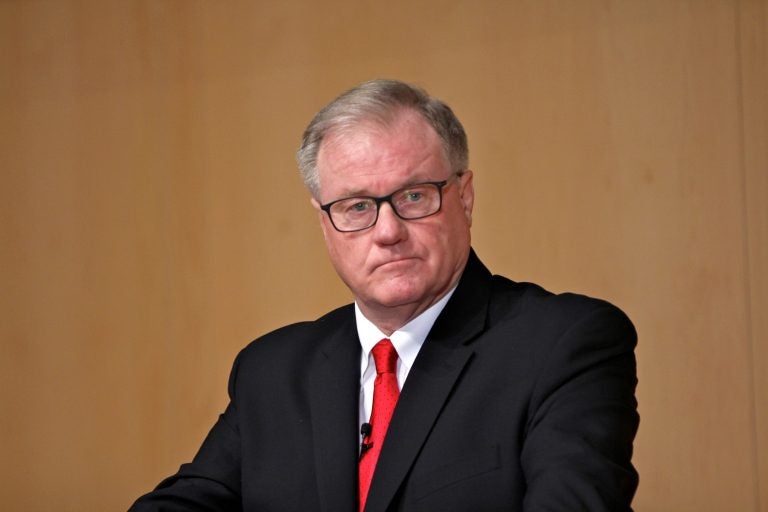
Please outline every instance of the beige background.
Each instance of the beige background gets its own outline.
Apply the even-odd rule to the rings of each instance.
[[[768,511],[768,2],[759,0],[303,1],[0,1],[0,501],[4,510],[119,511],[191,457],[226,402],[226,380],[233,357],[247,341],[281,324],[315,317],[350,299],[327,262],[316,219],[295,171],[293,152],[310,115],[343,89],[371,77],[398,77],[419,83],[452,104],[469,133],[477,197],[473,245],[491,269],[515,279],[536,281],[556,291],[573,290],[610,299],[626,310],[638,325],[641,428],[634,457],[642,479],[634,505],[637,511]]]

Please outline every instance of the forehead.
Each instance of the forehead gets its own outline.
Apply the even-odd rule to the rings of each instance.
[[[371,121],[362,121],[351,126],[328,133],[324,139],[317,157],[317,168],[321,194],[325,200],[358,193],[373,194],[384,194],[399,186],[418,181],[439,180],[448,177],[448,160],[440,138],[430,124],[416,112],[406,111],[395,118],[391,123],[383,124]]]

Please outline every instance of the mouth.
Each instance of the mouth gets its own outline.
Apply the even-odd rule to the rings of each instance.
[[[385,270],[395,269],[412,264],[416,259],[415,257],[401,257],[385,261],[374,266],[374,270],[387,269]]]

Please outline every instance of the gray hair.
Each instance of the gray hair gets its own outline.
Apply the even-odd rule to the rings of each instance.
[[[320,146],[325,136],[331,132],[351,128],[365,121],[371,121],[386,126],[395,119],[397,114],[404,109],[410,109],[420,114],[436,132],[442,143],[453,172],[461,173],[467,170],[468,162],[468,147],[466,134],[462,125],[448,105],[441,101],[428,95],[422,88],[396,80],[372,80],[358,85],[339,96],[316,114],[304,132],[301,145],[297,152],[297,159],[300,173],[306,185],[315,198],[319,193],[319,181],[316,164]]]

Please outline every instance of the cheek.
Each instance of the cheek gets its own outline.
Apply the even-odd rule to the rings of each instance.
[[[338,268],[344,265],[346,258],[344,257],[347,252],[342,241],[332,238],[326,238],[326,244],[328,252],[334,264]]]
[[[345,276],[350,277],[359,272],[362,267],[362,261],[364,253],[359,240],[349,239],[336,233],[328,233],[325,240],[329,255],[332,262],[337,271]]]

